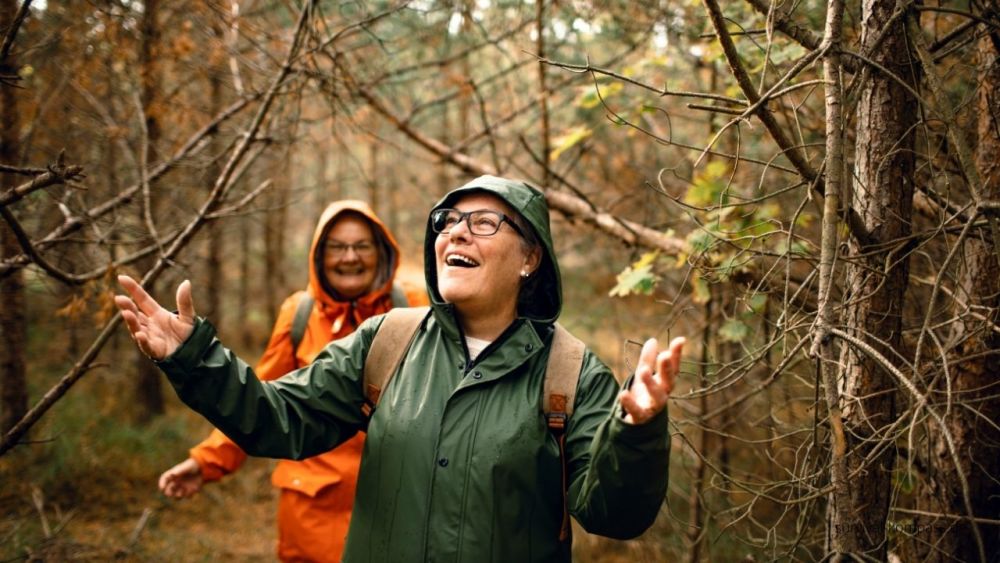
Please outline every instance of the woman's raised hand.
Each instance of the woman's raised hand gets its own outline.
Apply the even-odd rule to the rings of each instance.
[[[641,424],[650,420],[666,406],[679,370],[682,348],[686,341],[682,336],[673,339],[666,350],[659,351],[657,340],[652,338],[646,341],[641,351],[637,368],[630,389],[624,390],[619,394],[619,399],[626,413],[625,421],[632,424]]]
[[[186,280],[179,285],[176,298],[178,314],[174,314],[162,307],[133,279],[121,274],[118,278],[119,284],[127,291],[131,298],[120,295],[115,295],[115,304],[121,310],[122,316],[134,341],[142,352],[154,360],[161,360],[172,354],[187,338],[193,330],[195,314],[190,282]]]

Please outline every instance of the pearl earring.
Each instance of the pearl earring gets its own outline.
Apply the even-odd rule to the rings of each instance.
[[[530,274],[527,272],[522,270],[520,274],[522,278],[528,278]]]

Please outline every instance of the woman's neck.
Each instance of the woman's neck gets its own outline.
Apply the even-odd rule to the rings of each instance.
[[[495,340],[512,324],[516,317],[516,306],[498,313],[494,310],[485,312],[471,311],[456,307],[457,316],[463,332],[467,336],[491,342]]]

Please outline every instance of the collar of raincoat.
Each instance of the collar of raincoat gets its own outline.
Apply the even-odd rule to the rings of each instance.
[[[452,207],[456,201],[466,194],[477,192],[486,192],[501,198],[530,224],[543,248],[542,264],[534,275],[539,278],[535,283],[535,289],[531,295],[520,295],[518,302],[518,314],[520,318],[543,324],[553,324],[560,314],[562,301],[560,273],[552,241],[548,206],[543,193],[525,181],[508,179],[492,176],[481,176],[450,192],[435,204],[432,211],[441,208]],[[437,281],[436,259],[434,245],[437,235],[432,229],[429,214],[425,232],[425,276],[432,307],[437,318],[449,325],[454,318],[453,305],[444,302],[438,290]]]
[[[384,300],[391,300],[391,292],[394,278],[399,265],[399,246],[390,232],[367,203],[359,200],[343,200],[331,204],[324,210],[315,228],[309,253],[309,293],[319,304],[324,314],[333,320],[335,328],[343,325],[349,315],[353,315],[357,318],[351,320],[355,326],[369,316],[366,311],[373,310]],[[322,252],[323,239],[329,227],[345,212],[357,212],[369,220],[376,239],[375,243],[384,247],[389,265],[380,285],[358,298],[351,301],[339,301],[325,291],[320,280],[321,272],[317,270],[318,254]],[[380,261],[378,268],[384,268]]]

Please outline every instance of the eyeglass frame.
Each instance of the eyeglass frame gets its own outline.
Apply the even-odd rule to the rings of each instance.
[[[450,230],[465,220],[469,232],[474,236],[487,237],[495,236],[505,222],[509,224],[516,234],[523,238],[526,238],[524,233],[520,227],[506,214],[502,212],[490,209],[479,209],[465,212],[452,208],[442,208],[431,211],[430,220],[430,225],[432,230],[438,234],[449,234]],[[491,233],[487,234],[474,232],[470,216],[477,213],[488,213],[498,216],[500,220],[498,222],[495,230]],[[436,214],[452,212],[458,213],[458,218],[452,226],[446,229],[438,230],[434,218]]]
[[[328,253],[334,258],[339,259],[348,255],[349,251],[353,251],[360,258],[371,257],[377,254],[377,247],[374,241],[365,240],[350,244],[337,241],[328,241],[323,242],[323,249],[324,253]]]

